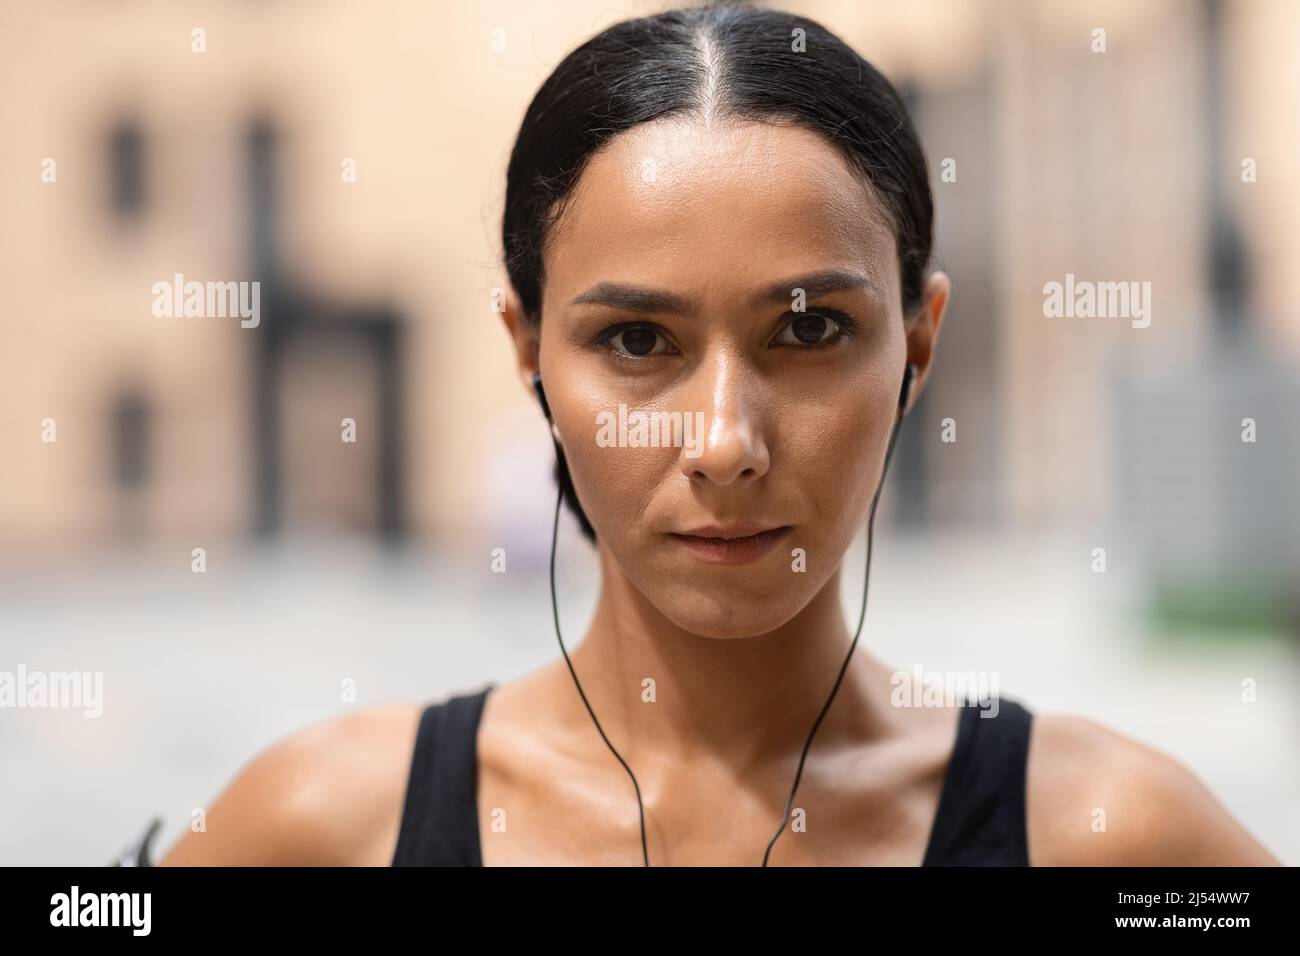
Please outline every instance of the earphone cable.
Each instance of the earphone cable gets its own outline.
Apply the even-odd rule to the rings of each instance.
[[[556,634],[563,655],[579,694],[603,740],[630,777],[636,794],[640,816],[641,837],[644,865],[649,868],[644,809],[639,785],[632,770],[607,737],[596,716],[582,688],[561,637],[555,582],[555,563],[559,516],[563,493],[563,482],[557,482],[559,489],[557,496],[551,546],[550,567],[550,584],[552,607]],[[557,454],[561,453],[557,445]]]
[[[812,741],[838,690],[860,637],[866,614],[873,544],[875,515],[905,410],[901,406],[892,428],[879,483],[873,497],[867,524],[867,545],[861,608],[855,635],[826,702],[813,725],[803,748],[793,784],[780,824],[767,845],[761,866],[767,867],[773,846],[786,827]],[[629,775],[636,794],[638,805],[644,866],[649,867],[644,808],[639,785],[632,770],[604,732],[583,690],[562,639],[558,613],[555,579],[555,564],[559,517],[563,496],[563,481],[557,481],[558,487],[552,533],[549,576],[554,625],[560,648],[579,694],[604,742]],[[556,441],[557,460],[562,458],[562,450]]]
[[[866,614],[873,545],[875,513],[903,416],[901,409],[892,430],[882,470],[881,478],[873,498],[867,524],[867,544],[864,577],[864,585],[859,619],[854,637],[828,698],[817,718],[804,745],[792,788],[781,821],[767,846],[762,865],[766,867],[774,844],[786,828],[804,766],[812,741],[838,690],[860,637]]]

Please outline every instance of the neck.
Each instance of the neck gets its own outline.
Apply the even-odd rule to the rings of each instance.
[[[606,733],[627,760],[636,752],[659,760],[684,762],[707,755],[739,770],[798,754],[831,692],[852,642],[840,602],[840,570],[836,571],[813,599],[789,621],[761,635],[713,638],[691,633],[668,619],[627,580],[605,548],[601,547],[602,587],[587,636],[571,658],[584,692]],[[846,734],[859,738],[879,731],[888,702],[888,675],[858,646],[816,736],[821,747]],[[574,692],[575,719],[590,724],[590,717]],[[563,680],[573,684],[566,667]]]

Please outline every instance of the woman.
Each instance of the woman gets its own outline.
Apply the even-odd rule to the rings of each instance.
[[[308,727],[256,757],[208,812],[206,832],[186,835],[163,864],[771,865],[1264,865],[1278,862],[1175,760],[1082,717],[1034,715],[1012,699],[994,708],[894,706],[892,669],[855,646],[840,612],[840,561],[874,505],[898,423],[929,377],[949,295],[949,278],[929,268],[933,210],[925,157],[898,95],[873,67],[816,22],[777,12],[727,8],[666,13],[614,25],[570,54],[546,81],[527,110],[509,166],[503,234],[509,289],[503,314],[523,380],[551,418],[563,494],[599,554],[602,582],[594,616],[578,650],[521,679],[430,705],[374,708]],[[684,425],[670,440],[598,441],[598,424],[630,410]]]

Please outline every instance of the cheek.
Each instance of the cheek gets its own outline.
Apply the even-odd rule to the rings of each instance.
[[[859,517],[864,517],[877,483],[896,408],[880,378],[865,378],[853,387],[821,394],[814,404],[791,405],[778,426],[780,435],[779,460],[787,474],[785,480],[798,481],[806,498],[814,504],[818,522],[842,525],[849,536]]]
[[[584,510],[600,538],[610,544],[635,538],[643,534],[643,527],[650,504],[671,475],[676,459],[676,448],[603,447],[597,443],[596,407],[589,414],[580,411],[573,420],[560,423],[571,476]]]

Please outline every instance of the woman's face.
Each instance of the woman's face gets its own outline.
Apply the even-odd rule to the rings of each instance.
[[[710,125],[672,118],[640,126],[614,139],[586,168],[546,249],[539,362],[547,395],[578,495],[603,547],[634,586],[673,623],[712,638],[763,634],[793,618],[830,580],[868,510],[881,473],[907,356],[896,246],[889,219],[840,154],[815,133],[795,127],[745,123]],[[699,539],[711,533],[732,537],[770,529],[756,540],[728,543]]]

